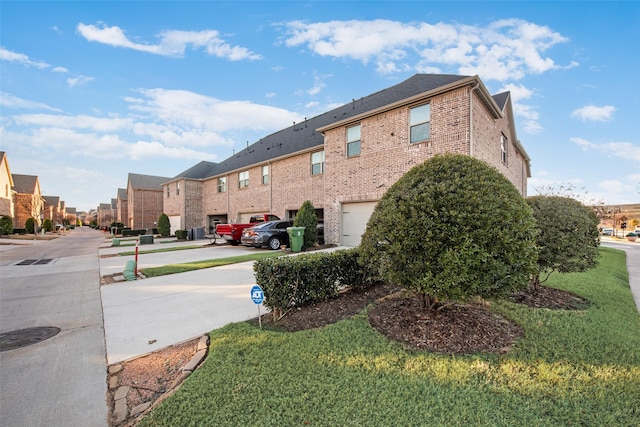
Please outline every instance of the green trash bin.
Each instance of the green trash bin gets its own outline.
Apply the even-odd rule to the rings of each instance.
[[[121,239],[116,238],[112,239],[112,246],[120,246],[120,240]]]
[[[300,252],[303,245],[304,239],[304,233],[305,227],[288,227],[287,230],[289,237],[290,245],[292,252]]]

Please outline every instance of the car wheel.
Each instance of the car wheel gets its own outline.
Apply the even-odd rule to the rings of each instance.
[[[281,244],[282,244],[279,238],[277,237],[271,237],[268,242],[268,245],[270,249],[275,250],[280,249]]]
[[[231,240],[230,239],[229,244],[233,246],[237,246],[241,243],[239,241],[235,240]]]

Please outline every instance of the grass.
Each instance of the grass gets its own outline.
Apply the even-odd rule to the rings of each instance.
[[[589,300],[590,308],[579,311],[557,311],[531,308],[504,301],[491,303],[492,309],[524,326],[525,334],[508,354],[455,356],[408,350],[400,344],[390,341],[369,326],[366,311],[350,319],[320,329],[291,333],[263,330],[246,322],[232,324],[211,332],[209,355],[204,362],[183,384],[179,390],[142,419],[140,426],[288,426],[292,425],[331,426],[453,426],[457,425],[492,426],[640,425],[640,319],[629,288],[623,252],[602,247],[598,267],[583,274],[553,274],[547,285],[571,291]]]
[[[199,269],[215,267],[231,264],[257,260],[267,258],[282,256],[282,252],[259,252],[261,253],[231,257],[196,261],[192,262],[177,264],[170,264],[158,267],[153,267],[142,269],[141,272],[147,277],[154,277],[190,271]]]

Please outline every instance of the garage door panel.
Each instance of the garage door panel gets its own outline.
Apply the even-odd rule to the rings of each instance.
[[[362,235],[366,229],[367,223],[377,204],[377,202],[361,202],[359,203],[347,203],[342,205],[341,239],[341,244],[345,246],[350,246],[354,247],[359,245],[361,240]]]

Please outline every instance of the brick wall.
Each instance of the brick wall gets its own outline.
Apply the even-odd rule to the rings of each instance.
[[[152,229],[163,211],[163,196],[161,190],[135,189],[129,191],[128,195],[130,226],[133,229]]]

